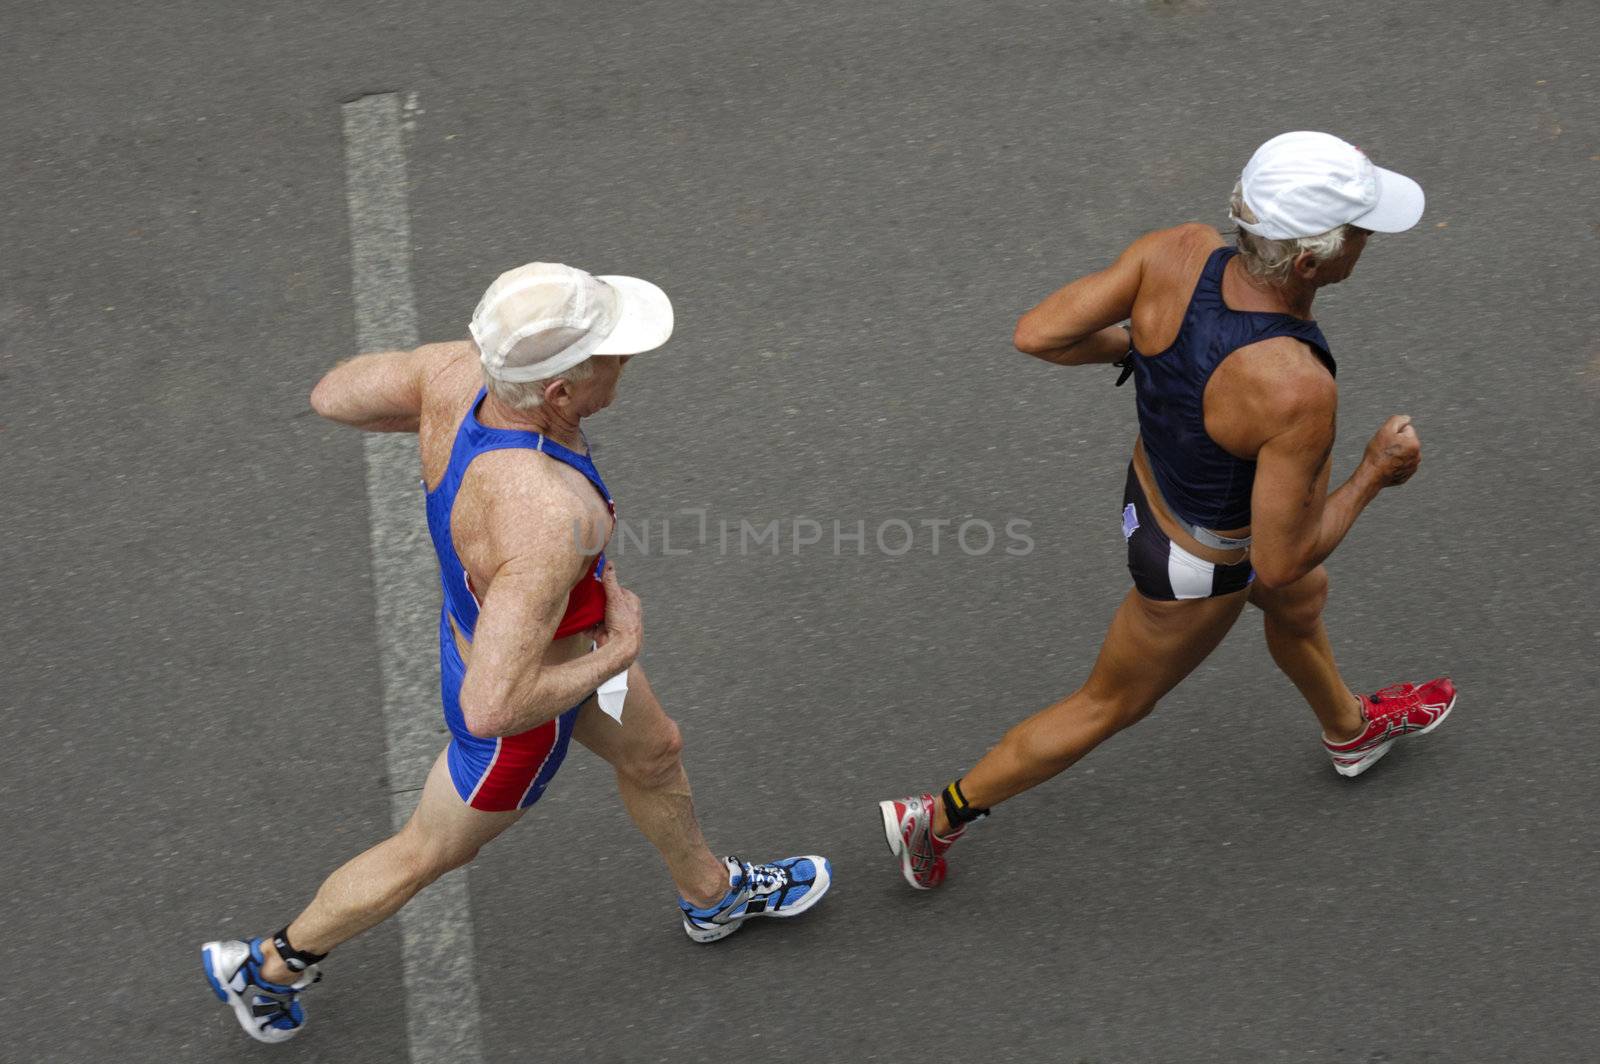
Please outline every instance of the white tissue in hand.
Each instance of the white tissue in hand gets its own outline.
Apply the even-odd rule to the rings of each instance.
[[[620,723],[622,718],[624,704],[628,689],[627,671],[624,670],[601,684],[597,690],[598,703],[602,711]]]

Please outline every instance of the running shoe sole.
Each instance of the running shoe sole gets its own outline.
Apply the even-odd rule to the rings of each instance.
[[[697,943],[704,944],[718,941],[731,935],[743,926],[744,920],[723,924],[714,925],[710,928],[703,928],[692,922],[686,915],[683,919],[683,929],[691,940]]]
[[[1361,760],[1349,765],[1341,764],[1337,759],[1333,759],[1333,767],[1340,776],[1346,778],[1357,777],[1369,769],[1385,756],[1399,738],[1408,737],[1403,735],[1387,741],[1363,756]],[[1442,713],[1431,723],[1413,734],[1420,736],[1425,735],[1439,727],[1447,718],[1454,707],[1459,696],[1453,697]]]

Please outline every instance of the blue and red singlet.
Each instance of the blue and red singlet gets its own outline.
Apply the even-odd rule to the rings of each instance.
[[[448,767],[457,792],[472,808],[484,811],[506,811],[528,807],[538,800],[564,760],[581,702],[554,719],[520,734],[490,739],[472,735],[467,728],[458,697],[466,669],[455,642],[451,623],[471,643],[481,603],[454,549],[449,518],[469,464],[481,453],[510,448],[532,449],[579,471],[594,485],[614,517],[615,504],[589,456],[572,451],[536,432],[499,429],[483,425],[476,416],[487,392],[480,390],[458,429],[445,475],[426,497],[428,526],[439,564],[443,596],[439,627],[442,697],[445,720],[452,737],[447,753]],[[594,566],[570,591],[567,608],[554,636],[558,640],[602,623],[607,605],[602,578],[605,562],[603,551]]]

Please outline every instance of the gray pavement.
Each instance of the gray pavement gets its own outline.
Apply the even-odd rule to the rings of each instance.
[[[486,1058],[535,1061],[978,1060],[1309,1062],[1590,1061],[1599,1042],[1596,891],[1596,435],[1600,397],[1600,10],[1592,3],[1257,2],[552,4],[515,14],[503,3],[0,4],[0,136],[9,181],[0,208],[0,589],[0,800],[9,817],[0,852],[3,1061],[403,1061],[407,1054],[398,929],[387,925],[339,950],[302,1039],[274,1051],[247,1041],[204,989],[193,951],[208,936],[272,930],[335,865],[387,831],[393,781],[386,778],[362,442],[306,410],[309,385],[355,346],[339,103],[368,92],[416,93],[407,144],[418,321],[424,339],[459,337],[476,296],[497,270],[537,256],[652,277],[674,294],[680,325],[671,350],[630,366],[620,401],[591,431],[623,515],[639,524],[704,507],[714,538],[683,555],[625,550],[617,565],[646,603],[646,667],[686,734],[699,807],[713,845],[753,857],[819,849],[836,862],[835,895],[810,917],[695,949],[677,931],[668,886],[592,758],[577,752],[533,817],[485,851],[469,877]],[[1346,674],[1361,688],[1450,670],[1464,693],[1448,726],[1351,784],[1328,772],[1309,715],[1271,665],[1252,617],[1157,713],[1063,778],[1011,803],[961,848],[948,888],[924,897],[900,883],[877,832],[873,800],[949,779],[1016,720],[1080,681],[1126,580],[1115,520],[1134,412],[1108,371],[1053,369],[1008,349],[1013,317],[1056,284],[1100,265],[1137,231],[1190,218],[1219,222],[1237,167],[1271,133],[1305,127],[1335,130],[1425,185],[1430,211],[1416,233],[1373,241],[1354,279],[1318,303],[1341,368],[1340,474],[1387,413],[1413,413],[1426,447],[1420,476],[1372,507],[1334,559],[1330,622]],[[970,557],[922,536],[904,557],[721,553],[716,521],[834,520],[1029,519],[1034,551]]]

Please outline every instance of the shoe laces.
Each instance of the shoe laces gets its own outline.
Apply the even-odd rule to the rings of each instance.
[[[1373,703],[1404,699],[1415,694],[1416,690],[1414,684],[1403,682],[1388,686],[1377,691],[1370,697]]]
[[[1379,723],[1392,721],[1398,718],[1405,718],[1421,702],[1422,694],[1413,684],[1403,683],[1387,687],[1375,693],[1370,699],[1371,708],[1367,715],[1369,721]]]
[[[741,870],[743,878],[743,886],[752,894],[757,895],[774,893],[786,885],[789,876],[781,869],[774,865],[764,865],[741,862]]]

